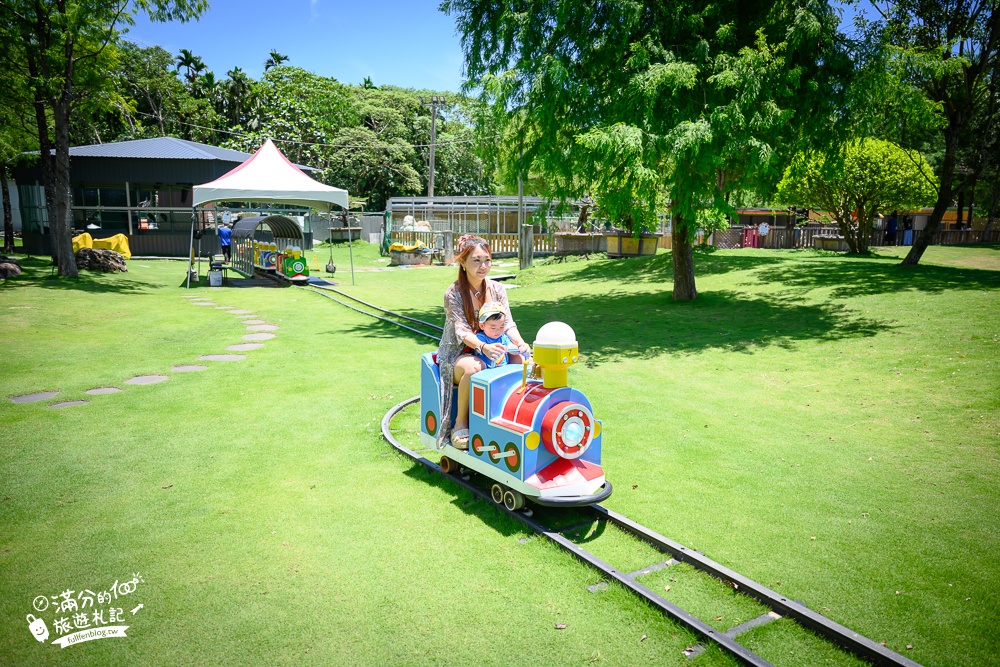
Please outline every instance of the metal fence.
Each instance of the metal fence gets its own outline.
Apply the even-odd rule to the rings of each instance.
[[[515,233],[484,233],[483,236],[489,243],[494,257],[510,257],[518,255],[519,247],[519,235]],[[415,231],[393,231],[390,238],[393,243],[399,242],[405,245],[412,245],[419,241],[432,248],[437,248],[442,241],[443,235],[439,232]],[[555,252],[555,240],[552,232],[545,234],[534,234],[533,239],[533,254],[538,255],[547,255]],[[458,236],[453,236],[453,245],[457,244]],[[457,252],[457,247],[453,247],[453,251]]]

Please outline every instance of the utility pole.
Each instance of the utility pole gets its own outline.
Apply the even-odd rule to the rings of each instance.
[[[438,107],[445,104],[445,96],[432,95],[428,103],[421,96],[421,104],[431,108],[432,114],[432,119],[431,136],[429,150],[428,196],[433,198],[434,194],[435,160],[436,128],[436,120]]]

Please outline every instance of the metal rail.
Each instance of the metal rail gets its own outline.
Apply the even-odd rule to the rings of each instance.
[[[439,336],[432,335],[396,321],[372,313],[366,312],[356,307],[342,301],[328,294],[324,291],[308,285],[304,286],[296,286],[300,289],[322,296],[356,312],[400,327],[422,336],[435,340],[439,340]],[[440,327],[391,312],[373,305],[361,301],[352,297],[348,297],[378,311],[421,323],[426,325],[440,329]],[[338,291],[337,293],[346,296],[348,296]]]
[[[677,561],[685,562],[721,580],[737,584],[737,591],[752,597],[779,614],[789,616],[811,630],[876,665],[894,665],[908,667],[921,667],[919,664],[847,628],[828,619],[797,602],[789,600],[760,584],[721,565],[701,554],[640,525],[624,516],[599,505],[593,505],[590,510],[601,520],[609,522],[673,557]],[[715,643],[747,665],[762,667],[774,665],[733,639],[734,631],[719,631],[636,581],[636,573],[623,573],[579,546],[560,533],[535,520],[530,511],[520,510],[511,511],[494,503],[487,492],[459,476],[445,474],[437,464],[404,446],[393,436],[390,426],[393,417],[405,408],[419,400],[419,395],[395,405],[384,416],[381,423],[382,436],[395,448],[429,469],[442,475],[568,551],[580,560],[590,565],[609,578],[618,582],[704,639]]]
[[[829,619],[801,604],[789,599],[701,554],[600,505],[594,505],[589,508],[599,520],[608,522],[644,541],[655,548],[716,578],[736,585],[736,590],[753,598],[777,613],[792,618],[802,625],[873,664],[906,667],[921,667],[921,665],[852,630]],[[399,403],[387,412],[381,423],[382,436],[398,450],[430,469],[444,476],[565,549],[581,560],[618,582],[690,629],[703,638],[714,642],[746,664],[761,667],[771,664],[734,640],[737,628],[724,632],[719,631],[635,581],[635,573],[622,573],[568,539],[532,518],[531,513],[520,510],[511,511],[494,503],[488,493],[460,477],[445,474],[438,465],[404,446],[393,437],[390,428],[391,419],[403,409],[419,400],[419,396]],[[427,326],[440,332],[442,327],[384,309],[333,289],[320,290],[312,286],[300,287],[321,295],[357,312],[403,328],[434,340],[439,338],[388,318],[363,311],[324,292],[329,290],[379,312]]]
[[[389,315],[427,326],[438,331],[439,334],[444,332],[441,326],[394,312],[369,303],[331,287],[326,287],[314,285],[307,285],[307,287],[320,290],[333,292],[339,295],[352,300],[365,306]]]

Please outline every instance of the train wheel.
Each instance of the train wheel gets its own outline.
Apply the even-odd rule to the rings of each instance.
[[[523,495],[516,491],[508,489],[503,495],[503,503],[506,508],[511,511],[517,510],[523,508],[525,500]]]
[[[442,456],[439,463],[441,469],[444,474],[451,474],[457,472],[458,468],[457,463],[446,456]]]
[[[495,503],[500,505],[504,504],[504,489],[498,484],[494,484],[491,489],[491,493],[492,499]]]

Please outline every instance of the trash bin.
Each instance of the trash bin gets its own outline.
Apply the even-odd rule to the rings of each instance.
[[[212,287],[218,287],[222,286],[222,270],[208,270],[209,285]]]

